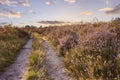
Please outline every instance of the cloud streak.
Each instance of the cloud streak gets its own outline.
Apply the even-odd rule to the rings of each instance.
[[[19,12],[15,12],[13,13],[7,13],[9,14],[0,13],[1,18],[2,17],[15,18],[21,18],[21,15],[23,15]]]
[[[75,3],[77,0],[64,0],[67,2],[71,4]]]
[[[10,9],[7,9],[5,8],[0,10],[6,12],[4,13],[0,13],[1,18],[2,17],[15,18],[21,18],[22,14],[21,12],[16,12]]]
[[[0,0],[0,4],[10,6],[15,6],[19,4],[19,5],[26,6],[26,7],[30,6],[30,4],[28,0],[16,1],[4,0]]]
[[[4,5],[8,5],[8,6],[12,5],[16,5],[18,3],[16,1],[4,0],[0,0],[0,4]]]
[[[26,1],[18,1],[18,4],[28,7],[30,6],[30,4],[28,0],[24,0]]]
[[[93,12],[89,11],[85,11],[80,13],[82,15],[87,15],[88,16],[93,14]]]
[[[22,14],[21,12],[17,12],[13,10],[5,8],[1,8],[3,9],[0,9],[2,11],[7,12],[7,14],[5,13],[1,13],[0,16],[4,17],[13,18],[21,18]]]
[[[63,21],[39,21],[36,23],[45,24],[61,24],[66,22]]]
[[[112,10],[106,11],[104,12],[107,14],[120,14],[120,4],[116,5],[118,6],[115,6]]]
[[[49,6],[50,5],[55,5],[55,2],[51,1],[46,1],[45,4]]]
[[[106,8],[99,9],[99,11],[104,11],[102,12],[109,11],[113,10],[114,9],[110,7],[106,7]]]

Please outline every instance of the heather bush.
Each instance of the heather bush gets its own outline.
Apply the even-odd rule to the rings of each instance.
[[[107,28],[99,31],[97,31],[92,34],[87,35],[88,39],[84,41],[81,45],[76,47],[77,48],[72,49],[69,51],[68,51],[66,56],[64,60],[65,64],[65,66],[67,70],[72,76],[76,77],[76,79],[81,80],[81,79],[86,80],[86,79],[95,80],[101,79],[104,80],[119,80],[120,78],[120,57],[118,57],[120,54],[119,52],[120,48],[120,40],[118,35],[117,32],[112,32]]]
[[[43,36],[47,36],[49,41],[52,43],[55,48],[59,51],[60,55],[65,56],[61,58],[63,59],[66,70],[70,75],[74,77],[78,80],[119,80],[120,78],[120,19],[118,18],[116,18],[109,22],[102,22],[88,23],[76,25],[72,25],[60,26],[51,27],[41,28],[41,33]]]
[[[68,34],[60,39],[59,40],[59,50],[61,55],[64,56],[66,55],[63,53],[67,53],[65,52],[67,51],[76,46],[77,46],[78,42],[78,36],[74,33],[72,32]]]

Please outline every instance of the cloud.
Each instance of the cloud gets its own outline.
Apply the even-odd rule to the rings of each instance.
[[[10,18],[21,18],[22,13],[20,12],[11,12],[13,13],[9,13],[8,16]]]
[[[66,2],[71,3],[71,4],[76,2],[78,0],[65,0]]]
[[[99,11],[110,11],[114,9],[110,7],[106,7],[106,8],[99,9]]]
[[[30,4],[28,0],[24,0],[26,1],[18,1],[18,4],[28,7],[30,6]]]
[[[4,13],[0,13],[0,16],[4,17],[13,18],[21,18],[22,14],[21,12],[17,12],[10,9],[5,8],[1,8],[0,10],[6,12]]]
[[[86,12],[82,12],[81,15],[90,15],[94,14],[90,11],[84,11]]]
[[[6,14],[4,13],[0,13],[0,17],[4,17],[13,18],[21,18],[22,14],[23,13],[17,12],[10,12]]]
[[[0,17],[6,17],[7,15],[3,13],[0,13]]]
[[[26,7],[30,6],[30,4],[28,0],[16,1],[4,0],[0,0],[0,4],[5,5],[11,6],[15,6],[19,4],[23,6],[27,6]]]
[[[16,5],[17,3],[18,2],[7,0],[0,0],[0,4],[11,6],[9,5]]]
[[[54,5],[56,3],[52,1],[48,1],[44,3],[47,5]]]
[[[29,13],[36,14],[36,12],[32,10],[28,10]]]
[[[66,22],[60,21],[39,21],[36,23],[45,24],[61,24]]]
[[[115,6],[112,10],[106,11],[104,12],[107,14],[120,14],[120,4],[116,5],[118,6]]]

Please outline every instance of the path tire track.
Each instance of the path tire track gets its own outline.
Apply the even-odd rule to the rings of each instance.
[[[76,80],[72,78],[65,72],[64,66],[63,68],[63,64],[60,58],[59,56],[58,58],[57,52],[50,46],[49,42],[48,42],[44,40],[43,44],[41,45],[43,45],[43,49],[45,53],[46,57],[46,65],[47,71],[50,76],[53,80]]]

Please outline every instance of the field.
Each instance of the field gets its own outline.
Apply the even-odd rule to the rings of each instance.
[[[66,74],[67,74],[74,80],[120,80],[120,18],[115,18],[115,19],[108,22],[83,23],[74,25],[55,26],[45,27],[39,27],[30,28],[32,27],[21,28],[11,27],[11,25],[8,25],[0,28],[0,73],[4,72],[8,66],[10,66],[16,60],[18,53],[23,46],[28,40],[28,39],[31,35],[33,40],[32,44],[31,53],[32,53],[29,58],[29,63],[28,72],[25,77],[26,77],[26,80],[54,80],[54,77],[50,74],[48,69],[47,68],[48,66],[51,70],[52,68],[49,66],[54,66],[58,65],[58,72],[60,68],[61,64],[57,64],[57,61],[61,63],[62,61],[62,65],[65,69]],[[56,70],[55,74],[58,75],[56,78],[59,77]],[[48,55],[52,55],[51,59]],[[51,60],[47,60],[48,57]],[[67,77],[65,76],[61,75],[63,76],[61,77]],[[50,44],[51,45],[47,45],[45,44]],[[51,61],[51,65],[49,61]],[[30,35],[28,34],[33,33]],[[60,58],[58,59],[55,58]],[[55,59],[54,61],[52,60]]]
[[[6,68],[7,67],[11,64],[13,63],[16,58],[16,56],[17,56],[19,51],[23,46],[26,42],[28,38],[28,33],[18,28],[11,27],[11,25],[8,25],[4,27],[0,27],[0,73],[4,71]]]
[[[103,22],[89,23],[78,25],[69,25],[63,26],[47,27],[39,30],[39,33],[42,35],[46,36],[47,38],[51,43],[55,49],[59,51],[59,54],[57,55],[61,56],[64,63],[65,68],[66,66],[66,71],[73,77],[74,77],[78,80],[119,80],[120,78],[120,19],[118,18],[116,18],[116,19],[109,22]]]
[[[120,80],[120,0],[0,0],[0,80]]]

